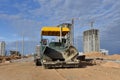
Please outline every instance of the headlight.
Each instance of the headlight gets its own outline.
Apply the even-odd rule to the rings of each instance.
[[[43,62],[46,62],[46,60],[43,60]]]

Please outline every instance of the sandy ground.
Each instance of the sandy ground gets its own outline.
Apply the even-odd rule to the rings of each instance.
[[[86,57],[89,58],[101,58],[111,60],[120,60],[120,54],[107,55],[102,54],[102,53],[97,52],[94,52],[90,53],[85,53]]]
[[[44,69],[44,68],[40,66],[36,67],[33,62],[16,62],[12,63],[0,64],[0,80],[120,80],[120,68],[113,67],[109,67],[108,64],[110,65],[110,63],[105,63],[100,65],[88,66],[85,68],[74,68],[66,69],[68,68],[60,69]]]

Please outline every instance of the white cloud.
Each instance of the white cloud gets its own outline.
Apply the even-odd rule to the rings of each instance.
[[[16,31],[19,32],[15,34],[21,35],[24,31],[25,36],[28,37],[35,36],[36,34],[37,33],[38,33],[41,27],[40,25],[41,25],[39,21],[32,20],[30,19],[26,19],[22,16],[18,14],[19,15],[12,15],[4,14],[0,14],[0,19],[5,20],[9,22],[11,23],[9,24],[13,27],[10,27],[16,29]]]
[[[0,35],[0,41],[6,40],[5,39],[5,37],[1,37]]]

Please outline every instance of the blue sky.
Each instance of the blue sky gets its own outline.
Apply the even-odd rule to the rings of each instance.
[[[82,45],[83,47],[82,41],[83,31],[90,29],[90,22],[93,21],[94,21],[94,28],[96,28],[100,30],[100,34],[101,46],[102,49],[108,49],[111,54],[116,53],[120,53],[120,36],[119,38],[120,32],[120,0],[0,0],[0,28],[1,26],[0,33],[0,41],[6,41],[6,44],[7,50],[15,49],[16,41],[18,41],[19,50],[21,51],[21,45],[22,37],[22,33],[24,33],[25,39],[25,53],[30,53],[34,52],[34,49],[35,45],[39,44],[40,38],[40,30],[42,26],[54,26],[62,23],[69,22],[73,18],[80,18],[75,20],[75,40],[80,40],[76,43],[78,43],[79,51],[82,51]]]

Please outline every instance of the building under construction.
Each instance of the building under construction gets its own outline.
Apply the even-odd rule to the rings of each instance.
[[[2,41],[0,43],[0,56],[5,56],[5,43],[6,42]]]
[[[83,43],[84,49],[84,53],[93,52],[99,52],[100,50],[100,43],[99,34],[99,30],[97,29],[89,29],[91,30],[84,31],[83,36]]]
[[[36,52],[36,55],[40,56],[40,45],[36,45],[36,50],[35,48]]]

